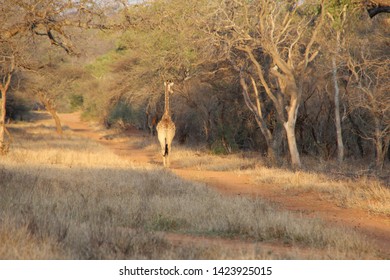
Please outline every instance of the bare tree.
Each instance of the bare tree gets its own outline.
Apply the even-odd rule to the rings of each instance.
[[[319,5],[310,1],[278,1],[262,0],[253,2],[243,1],[223,1],[215,16],[214,26],[208,28],[215,36],[230,55],[230,59],[241,72],[246,71],[252,73],[252,78],[256,77],[256,81],[261,87],[257,85],[253,87],[254,92],[255,106],[249,105],[256,114],[264,135],[270,134],[265,128],[259,108],[258,98],[256,98],[256,90],[263,91],[272,103],[276,111],[277,118],[282,124],[286,132],[292,167],[301,167],[301,161],[296,140],[295,129],[298,112],[301,100],[304,80],[310,75],[311,64],[320,52],[316,43],[317,37],[324,20],[324,2]],[[244,60],[249,62],[249,67],[242,63],[242,59],[237,59],[237,50],[244,56]]]
[[[344,146],[342,134],[342,126],[340,112],[340,101],[339,70],[339,66],[338,59],[342,56],[341,52],[343,47],[344,37],[344,30],[346,22],[347,16],[348,0],[346,1],[338,1],[329,3],[330,7],[330,11],[326,14],[330,20],[330,24],[327,29],[329,33],[325,36],[326,44],[329,52],[331,56],[332,66],[331,64],[332,72],[332,76],[334,92],[333,96],[335,109],[334,108],[335,120],[336,135],[337,145],[337,159],[339,163],[342,163],[344,159]]]
[[[242,93],[246,105],[253,114],[258,125],[264,137],[268,147],[267,154],[268,157],[273,164],[277,164],[279,156],[278,147],[278,137],[275,137],[270,128],[266,118],[263,114],[263,111],[265,111],[264,105],[261,99],[259,92],[259,87],[256,81],[253,76],[249,74],[244,75],[241,70],[240,77],[240,82],[242,89]],[[246,80],[249,80],[249,86]],[[244,77],[247,76],[247,78]]]
[[[374,143],[376,154],[376,166],[379,170],[383,168],[385,158],[389,148],[390,136],[390,58],[380,59],[372,59],[362,50],[358,57],[350,56],[349,64],[349,68],[352,74],[349,83],[350,92],[349,96],[352,109],[359,117],[362,128],[360,130],[363,138],[371,141]]]
[[[75,1],[59,0],[16,0],[14,1],[0,1],[0,7],[2,16],[0,20],[0,41],[1,47],[11,45],[19,49],[27,43],[32,43],[40,38],[46,39],[53,45],[61,48],[71,55],[78,55],[77,49],[72,42],[69,30],[72,28],[93,28],[104,29],[111,28],[115,25],[106,24],[104,11],[100,1],[86,0]],[[1,145],[3,145],[5,128],[4,123],[6,103],[6,94],[10,84],[12,73],[17,69],[36,69],[36,65],[27,59],[28,55],[21,53],[18,53],[19,59],[15,60],[13,55],[8,55],[2,52],[2,71],[1,75],[2,81],[1,87],[2,101],[0,140]],[[48,100],[44,98],[46,104],[48,108],[53,108]],[[40,91],[40,96],[47,96]],[[35,58],[38,62],[40,58]],[[53,115],[57,123],[57,118]]]
[[[33,0],[29,1],[23,0],[15,0],[13,1],[1,1],[2,14],[8,15],[1,20],[0,31],[0,39],[4,41],[14,37],[32,36],[45,37],[54,45],[63,49],[70,54],[77,54],[77,50],[73,44],[68,32],[68,29],[73,27],[90,29],[88,28],[105,29],[112,28],[114,25],[105,24],[105,18],[104,9],[100,1],[88,0],[73,1],[61,0]]]

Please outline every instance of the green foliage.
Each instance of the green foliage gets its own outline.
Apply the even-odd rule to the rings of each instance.
[[[121,101],[114,106],[110,113],[109,117],[109,121],[110,123],[114,123],[120,120],[126,123],[130,123],[132,119],[133,115],[133,113],[130,107],[125,102]]]
[[[155,78],[161,80],[161,77],[168,78],[176,78],[181,75],[180,71],[184,68],[189,68],[197,62],[201,57],[198,50],[197,39],[200,31],[194,28],[191,20],[196,9],[197,4],[175,1],[154,1],[153,4],[133,6],[128,11],[128,16],[131,17],[136,24],[130,29],[125,32],[117,42],[117,48],[123,50],[128,50],[127,55],[137,58],[140,63],[130,70],[140,79],[146,72],[152,72]]]
[[[9,118],[13,120],[23,120],[24,118],[32,108],[33,106],[32,101],[27,99],[22,96],[18,94],[11,94],[13,95],[8,95],[6,106],[6,114],[7,118]]]
[[[72,94],[69,96],[69,100],[70,104],[72,110],[76,110],[82,108],[83,106],[84,101],[84,97],[80,94]]]
[[[97,108],[96,103],[92,103],[87,106],[84,106],[83,109],[82,115],[82,119],[86,120],[91,119],[99,119],[100,115],[97,112]]]
[[[350,7],[351,9],[353,1],[349,0],[329,0],[330,1],[327,1],[326,9],[326,13],[327,11],[329,17],[331,17],[332,23],[332,27],[336,30],[341,30],[342,28],[345,15],[342,15],[347,12]]]
[[[120,56],[120,51],[110,51],[110,52],[97,58],[93,63],[86,65],[86,70],[90,73],[96,78],[100,78],[109,73],[111,69],[112,64],[116,61],[117,61]]]
[[[228,153],[227,149],[224,146],[222,140],[217,140],[213,142],[211,146],[211,153],[215,155],[227,155]]]
[[[144,31],[140,30],[129,30],[122,35],[117,44],[117,48],[123,50],[127,50],[127,57],[136,57],[140,63],[133,65],[131,70],[135,75],[142,76],[145,72],[149,71],[165,75],[177,75],[180,68],[187,67],[196,61],[197,57],[197,54],[193,46],[187,44],[184,37],[180,34],[163,32],[164,30],[157,29]]]
[[[297,19],[298,19],[302,16],[316,16],[320,14],[321,12],[321,8],[320,1],[316,1],[306,0],[307,1],[302,1],[303,3],[297,7],[298,12],[297,15],[298,15]],[[283,7],[284,7],[284,13],[288,13],[296,6],[295,1],[279,1],[282,3],[278,4]]]
[[[143,112],[139,106],[133,106],[124,100],[120,100],[114,105],[108,109],[106,122],[110,125],[116,125],[122,128],[125,128],[129,126],[142,127],[143,121],[144,121],[143,116],[144,118]]]
[[[229,124],[223,129],[220,128],[219,136],[218,139],[213,142],[211,146],[211,150],[212,154],[219,155],[226,155],[234,151],[238,151],[238,146],[234,138],[232,133],[233,131],[233,127],[229,126]]]

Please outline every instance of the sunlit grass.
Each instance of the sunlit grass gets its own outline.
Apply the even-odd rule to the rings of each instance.
[[[317,192],[323,195],[324,198],[342,207],[363,209],[373,213],[390,216],[390,187],[385,185],[385,183],[374,177],[362,176],[354,177],[342,176],[337,178],[325,169],[320,172],[305,170],[297,171],[293,171],[286,168],[275,168],[266,166],[260,156],[249,153],[238,153],[226,156],[213,155],[204,150],[193,150],[183,147],[177,147],[174,151],[172,158],[173,165],[182,168],[190,168],[198,170],[227,171],[232,171],[238,174],[246,174],[255,177],[254,183],[259,184],[271,184],[280,187],[286,191],[297,193],[302,192]],[[313,170],[320,168],[321,163],[314,164]],[[338,175],[343,174],[343,168],[338,169]],[[349,171],[344,174],[352,173]]]
[[[342,167],[330,167],[321,162],[314,162],[310,159],[307,164],[311,166],[305,170],[293,171],[286,168],[277,168],[269,167],[259,155],[253,152],[244,152],[227,155],[214,155],[205,147],[192,148],[174,143],[171,156],[172,167],[208,171],[227,171],[234,172],[238,174],[245,174],[253,176],[255,184],[270,184],[281,187],[284,190],[292,193],[309,192],[316,192],[321,194],[323,198],[342,207],[351,208],[359,208],[377,214],[390,216],[390,187],[385,185],[385,183],[374,177],[362,176],[358,176],[357,171],[352,168],[349,163],[345,163]],[[157,141],[157,137],[133,137],[128,141],[129,145],[157,154],[159,154],[159,146]],[[351,173],[357,176],[350,177]]]
[[[336,179],[324,174],[305,171],[295,171],[263,167],[257,167],[257,169],[246,172],[255,176],[255,182],[260,185],[263,184],[273,184],[281,187],[286,191],[297,194],[303,192],[318,192],[326,199],[333,202],[342,207],[363,209],[373,213],[390,216],[390,189],[381,182],[373,178],[363,177],[356,179]]]
[[[31,164],[35,165],[42,164],[71,166],[120,166],[124,167],[129,165],[131,161],[124,160],[107,149],[102,149],[102,146],[88,139],[76,136],[70,132],[66,132],[63,136],[56,135],[50,128],[42,125],[29,127],[28,129],[23,129],[23,124],[17,126],[17,130],[15,130],[17,137],[12,144],[9,154],[2,158],[1,162],[9,164]]]
[[[214,155],[205,150],[194,150],[187,148],[178,146],[180,147],[176,147],[172,154],[172,161],[175,162],[175,166],[182,168],[191,168],[199,170],[222,171],[237,171],[241,170],[254,169],[259,163],[259,158],[252,155],[246,155],[239,153],[228,155]]]
[[[186,181],[159,166],[134,166],[127,160],[114,154],[106,148],[90,140],[78,137],[67,131],[62,138],[52,134],[52,128],[40,125],[18,124],[13,127],[15,140],[8,155],[0,159],[0,239],[8,244],[0,246],[0,258],[24,259],[28,258],[120,259],[127,258],[148,259],[239,258],[303,258],[300,249],[313,252],[304,256],[312,258],[377,258],[376,252],[369,243],[355,232],[347,229],[330,227],[319,220],[302,218],[285,211],[278,211],[260,199],[237,197],[225,197],[203,184]],[[294,248],[286,253],[268,253],[261,250],[254,252],[238,254],[236,250],[224,246],[174,245],[164,236],[163,232],[173,232],[188,235],[224,238],[235,238],[255,242],[270,242]],[[6,253],[14,243],[15,253]],[[153,149],[152,141],[149,148]],[[211,164],[214,157],[210,156]]]

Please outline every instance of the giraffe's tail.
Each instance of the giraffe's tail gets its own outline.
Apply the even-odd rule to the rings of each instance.
[[[164,157],[167,156],[168,156],[169,151],[168,148],[167,140],[165,137],[165,144]]]

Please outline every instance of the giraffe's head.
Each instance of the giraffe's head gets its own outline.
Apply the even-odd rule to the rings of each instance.
[[[172,86],[175,84],[170,80],[168,80],[164,82],[164,86],[165,86],[167,92],[171,94],[173,93]]]

